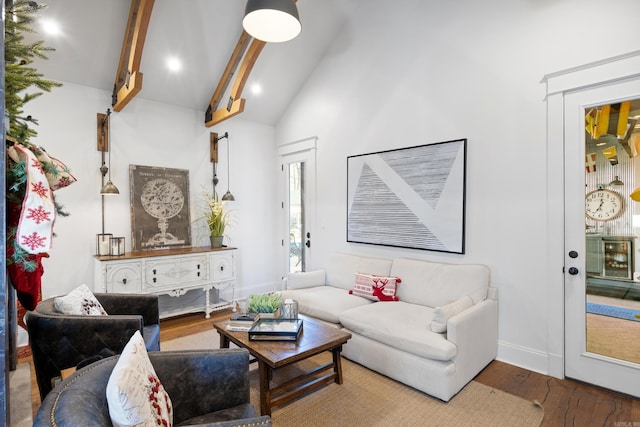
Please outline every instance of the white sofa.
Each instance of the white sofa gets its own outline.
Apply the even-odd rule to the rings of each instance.
[[[487,267],[482,265],[438,263],[411,259],[380,259],[340,253],[334,254],[324,270],[289,274],[284,281],[283,297],[295,299],[299,305],[299,312],[349,331],[353,336],[342,349],[346,358],[447,402],[497,356],[497,289],[489,286],[490,275]],[[401,278],[396,294],[399,301],[375,301],[348,293],[353,289],[356,272]]]

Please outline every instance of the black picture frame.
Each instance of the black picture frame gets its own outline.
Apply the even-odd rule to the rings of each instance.
[[[351,156],[347,156],[347,242],[389,246],[461,254],[465,253],[466,169],[466,154],[467,138]]]
[[[138,165],[130,165],[130,189],[131,229],[132,233],[131,246],[133,251],[191,247],[191,232],[189,182],[189,170]]]

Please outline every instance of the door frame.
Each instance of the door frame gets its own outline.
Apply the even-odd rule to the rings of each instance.
[[[564,106],[566,93],[640,76],[640,50],[637,51],[545,75],[542,81],[546,86],[547,119],[546,140],[547,164],[546,177],[547,199],[547,292],[548,314],[547,333],[548,339],[547,366],[548,374],[562,379],[565,375],[565,278],[564,267],[568,268],[572,265],[565,265],[565,231],[564,152]]]
[[[288,271],[288,262],[289,256],[288,239],[284,239],[285,234],[288,238],[288,214],[284,208],[288,201],[288,183],[284,176],[283,165],[292,163],[286,160],[291,160],[298,161],[304,157],[311,157],[311,162],[305,166],[305,193],[306,199],[305,222],[306,230],[311,233],[312,239],[316,234],[317,202],[317,136],[313,136],[299,140],[277,146],[278,163],[277,163],[281,177],[279,181],[279,193],[281,202],[280,227],[280,231],[279,235],[282,240],[282,250],[278,260],[282,261],[278,263],[281,276],[285,277]],[[307,267],[311,258],[311,252],[306,250],[306,255]]]

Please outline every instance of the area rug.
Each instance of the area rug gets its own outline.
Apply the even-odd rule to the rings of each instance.
[[[272,414],[273,423],[275,427],[336,426],[459,426],[463,425],[484,426],[539,426],[545,413],[540,406],[521,398],[473,381],[447,403],[441,401],[343,358],[344,383],[340,385],[332,383],[292,402],[275,408]],[[161,343],[161,349],[165,351],[183,349],[209,349],[218,347],[219,339],[214,329]],[[327,352],[293,366],[276,371],[273,379],[276,384],[315,364],[326,362],[330,356]],[[252,364],[250,370],[251,392],[251,403],[259,410],[258,379],[256,364]]]
[[[588,302],[586,304],[586,309],[587,313],[595,314],[618,318],[628,320],[640,321],[640,310],[619,307]]]

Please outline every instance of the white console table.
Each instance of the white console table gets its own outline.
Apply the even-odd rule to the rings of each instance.
[[[164,317],[195,312],[204,311],[206,318],[210,318],[210,313],[215,310],[232,306],[235,298],[235,283],[236,279],[235,266],[236,248],[182,248],[165,250],[131,252],[121,256],[95,256],[95,280],[97,292],[168,295],[177,298],[194,289],[201,289],[204,293],[204,303],[190,304],[168,313],[161,310],[160,316]],[[211,302],[210,293],[211,289],[221,290],[231,286],[232,290],[231,301],[221,301]]]

